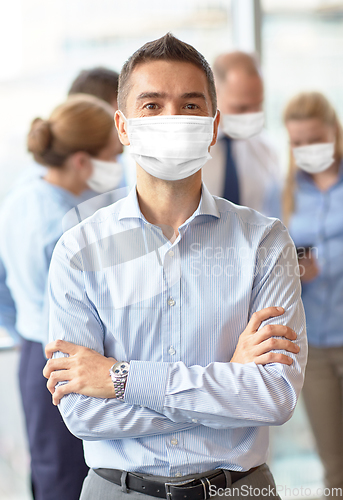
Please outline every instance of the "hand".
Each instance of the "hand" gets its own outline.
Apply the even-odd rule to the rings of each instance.
[[[315,259],[311,252],[307,253],[299,259],[299,265],[300,277],[301,281],[305,283],[309,282],[313,280],[318,276],[319,272],[319,270]]]
[[[252,316],[246,328],[240,336],[238,342],[234,355],[230,361],[243,364],[251,362],[264,365],[270,363],[276,362],[288,365],[292,365],[293,359],[285,354],[272,352],[274,350],[285,350],[296,354],[301,349],[291,341],[297,338],[296,334],[291,328],[281,325],[267,325],[258,330],[262,322],[270,318],[282,315],[285,310],[281,307],[269,307],[256,312]]]
[[[113,383],[109,374],[109,370],[116,361],[114,358],[108,358],[91,349],[62,340],[58,340],[48,344],[45,350],[47,358],[51,358],[54,352],[62,352],[69,355],[69,357],[62,357],[48,360],[43,370],[43,375],[48,378],[47,387],[53,396],[53,404],[57,406],[63,396],[70,393],[75,393],[98,398],[115,398],[115,393]],[[58,382],[67,381],[69,383],[54,387],[59,383]]]

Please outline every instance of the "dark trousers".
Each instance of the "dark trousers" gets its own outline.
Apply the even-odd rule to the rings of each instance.
[[[25,416],[31,460],[31,473],[32,487],[35,500],[75,500],[79,499],[83,481],[89,471],[84,460],[82,441],[71,434],[64,423],[57,407],[52,404],[51,395],[47,389],[46,380],[43,376],[42,371],[46,361],[41,343],[24,340],[22,346],[19,371],[20,388]]]

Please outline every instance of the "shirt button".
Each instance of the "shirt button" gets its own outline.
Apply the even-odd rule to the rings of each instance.
[[[177,352],[176,351],[173,346],[170,346],[169,351],[168,349],[168,353],[171,355],[173,355]]]
[[[170,250],[168,253],[169,257],[173,257],[174,255],[174,251]]]
[[[192,421],[193,423],[197,423],[199,421],[196,419],[192,419]]]
[[[178,440],[176,438],[172,438],[174,439],[171,439],[171,444],[175,446],[176,445],[178,444]]]
[[[168,300],[168,305],[172,307],[173,306],[177,303],[176,302],[171,296]]]
[[[177,472],[175,475],[175,477],[182,477],[182,476],[181,472]]]

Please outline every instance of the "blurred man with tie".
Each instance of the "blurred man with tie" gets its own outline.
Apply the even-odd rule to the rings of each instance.
[[[276,153],[263,127],[264,119],[262,108],[264,96],[263,83],[258,62],[254,56],[241,52],[233,52],[217,56],[213,67],[214,71],[218,101],[218,107],[221,112],[221,118],[220,131],[217,143],[211,150],[212,159],[208,162],[203,170],[203,179],[212,194],[222,197],[236,203],[255,209],[268,216],[280,217],[281,171]]]

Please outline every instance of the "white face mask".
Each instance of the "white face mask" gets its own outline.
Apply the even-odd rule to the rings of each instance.
[[[262,131],[264,123],[264,112],[256,112],[254,113],[232,114],[222,114],[222,128],[225,134],[234,139],[246,139],[255,135]]]
[[[89,187],[93,190],[98,193],[102,193],[113,190],[119,185],[122,178],[123,173],[123,169],[121,164],[117,162],[110,162],[92,158],[91,161],[93,168],[93,172],[90,178],[86,182]]]
[[[213,138],[213,129],[214,117],[209,117],[182,115],[174,115],[127,119],[122,115],[127,123],[127,132],[130,143],[129,151],[137,163],[149,174],[160,179],[173,181],[186,178],[197,172],[211,157],[208,150]]]
[[[301,169],[311,174],[319,173],[325,170],[333,164],[334,160],[334,153],[335,143],[321,143],[319,144],[309,145],[293,148],[293,153],[296,165]]]

